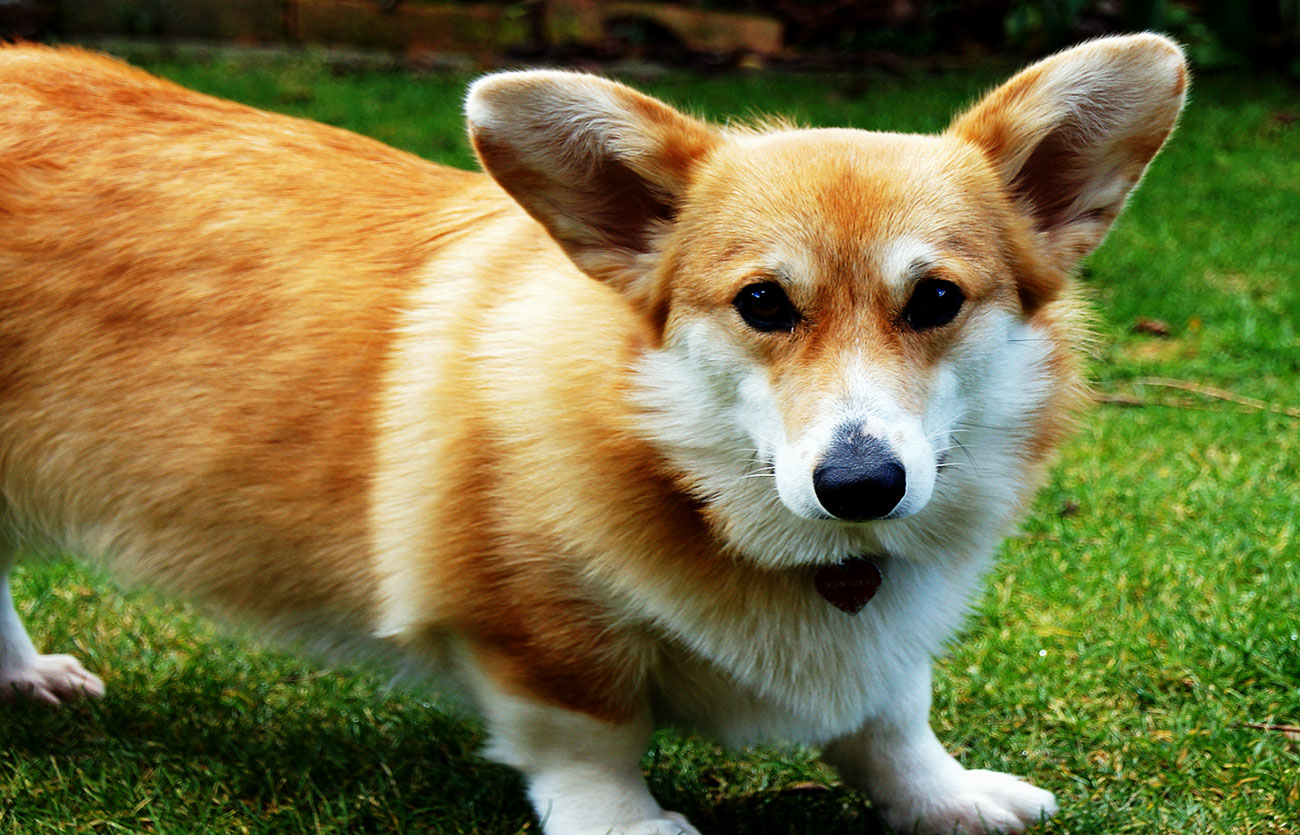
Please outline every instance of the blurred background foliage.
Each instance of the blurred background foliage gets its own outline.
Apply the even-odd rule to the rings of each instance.
[[[1250,65],[1296,71],[1300,52],[1300,0],[1012,0],[713,0],[705,5],[771,15],[785,23],[787,43],[794,49],[852,52],[884,48],[908,53],[961,51],[975,45],[1037,55],[1083,39],[1120,31],[1157,30],[1173,34],[1190,48],[1194,62],[1209,67]]]
[[[1182,41],[1200,70],[1243,67],[1280,71],[1300,78],[1300,0],[679,0],[675,2],[603,2],[596,0],[171,0],[0,0],[0,37],[74,40],[87,35],[123,35],[142,38],[203,38],[247,43],[312,42],[413,52],[418,50],[558,60],[631,57],[675,63],[694,58],[696,66],[725,66],[740,62],[845,68],[865,63],[888,65],[921,56],[982,57],[993,51],[1019,56],[1039,55],[1082,39],[1113,32],[1149,29],[1167,32]]]

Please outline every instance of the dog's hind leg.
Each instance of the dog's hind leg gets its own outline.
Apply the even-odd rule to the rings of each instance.
[[[16,560],[16,553],[10,544],[0,539],[0,703],[24,699],[33,699],[56,705],[75,697],[104,695],[104,685],[99,678],[85,669],[77,659],[69,655],[39,653],[25,630],[14,605],[9,586],[9,574]]]

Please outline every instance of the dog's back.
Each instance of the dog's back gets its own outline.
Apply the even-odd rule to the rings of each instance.
[[[366,493],[372,469],[381,371],[401,303],[442,241],[459,233],[470,218],[510,210],[480,175],[438,167],[350,133],[205,97],[98,56],[32,47],[0,51],[0,477],[8,525],[88,551],[150,560],[139,573],[234,606],[279,615],[316,606],[362,612],[369,604]]]

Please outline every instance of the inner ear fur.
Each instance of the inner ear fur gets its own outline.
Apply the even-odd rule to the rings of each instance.
[[[597,278],[618,284],[627,281],[640,256],[649,250],[655,232],[673,218],[697,165],[722,139],[704,123],[618,83],[586,74],[554,71],[522,71],[489,75],[471,86],[465,105],[470,139],[485,170],[557,240],[580,268]]]
[[[1140,178],[1173,129],[1183,105],[1188,73],[1181,49],[1171,41],[1154,33],[1099,39],[1056,54],[1020,72],[954,121],[947,132],[978,145],[1037,234],[1039,251],[1055,269],[1066,274],[1101,243]],[[1044,287],[1028,292],[1030,305],[1051,288]]]

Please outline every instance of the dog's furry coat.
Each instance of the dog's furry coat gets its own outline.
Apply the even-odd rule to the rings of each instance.
[[[441,168],[343,131],[208,98],[86,52],[15,46],[0,53],[0,574],[28,538],[107,557],[118,571],[321,641],[392,654],[459,680],[482,708],[493,737],[487,753],[522,770],[547,832],[641,835],[695,831],[650,798],[636,763],[654,724],[683,724],[737,743],[778,737],[822,745],[828,760],[904,831],[1017,831],[1055,809],[1053,796],[1005,774],[962,769],[928,730],[930,660],[953,631],[991,553],[1030,495],[1081,396],[1076,353],[1081,337],[1069,273],[1099,243],[1178,117],[1186,79],[1181,54],[1165,39],[1144,35],[1096,41],[1038,63],[992,93],[937,137],[840,130],[719,130],[608,80],[561,72],[503,73],[478,81],[466,102],[471,138],[489,176]],[[103,685],[72,658],[37,653],[4,590],[0,600],[0,693],[58,701]],[[817,592],[825,565],[869,562],[881,586],[857,616]]]

